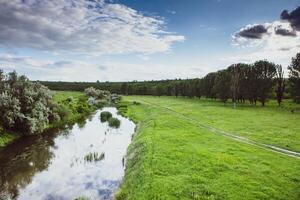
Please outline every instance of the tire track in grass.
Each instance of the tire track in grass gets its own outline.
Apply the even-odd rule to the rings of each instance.
[[[245,143],[254,146],[270,151],[284,155],[300,159],[300,153],[271,145],[257,142],[249,139],[245,137],[239,136],[229,132],[210,126],[205,124],[200,121],[190,117],[182,113],[176,111],[170,108],[166,107],[150,102],[143,100],[136,100],[134,101],[146,104],[147,104],[151,106],[158,107],[176,115],[186,120],[188,120],[193,122],[199,127],[205,128],[212,132],[216,134],[221,135],[239,142]]]

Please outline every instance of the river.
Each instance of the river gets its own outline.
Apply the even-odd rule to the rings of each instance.
[[[108,107],[98,111],[87,119],[61,129],[52,130],[44,134],[22,138],[9,145],[0,151],[0,199],[37,200],[71,200],[80,197],[86,197],[90,199],[112,199],[114,193],[118,188],[124,176],[124,157],[136,125],[132,121],[117,114],[117,109],[112,107]],[[102,111],[110,111],[113,116],[121,120],[121,126],[117,129],[108,126],[107,122],[103,123],[100,121],[99,116]]]

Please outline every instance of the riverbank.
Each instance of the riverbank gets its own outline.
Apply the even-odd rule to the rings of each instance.
[[[57,122],[50,124],[49,125],[44,131],[49,131],[47,130],[63,126],[67,124],[74,123],[81,119],[85,118],[87,116],[96,110],[96,107],[92,107],[87,105],[85,94],[83,92],[61,91],[55,91],[55,93],[53,97],[54,102],[55,102],[60,105],[63,106],[64,118]],[[6,146],[22,136],[20,133],[14,133],[8,132],[0,128],[0,148],[2,148]],[[84,106],[83,106],[79,104],[84,104]],[[83,99],[85,102],[81,101]]]
[[[252,138],[262,141],[276,142],[270,130],[263,138],[257,130],[250,127],[256,127],[262,130],[268,130],[272,121],[276,123],[271,130],[290,132],[291,137],[284,140],[288,146],[294,149],[298,149],[297,141],[291,141],[299,135],[292,133],[300,126],[292,123],[298,116],[286,111],[277,111],[267,108],[251,108],[243,107],[235,111],[231,108],[217,103],[182,98],[137,96],[123,98],[121,113],[136,122],[138,127],[127,152],[127,161],[124,181],[119,191],[116,195],[116,199],[231,199],[295,199],[299,198],[300,168],[300,158],[294,158],[244,143],[216,134],[207,128],[200,126],[195,122],[181,115],[206,120],[211,119],[211,125],[228,130],[237,130],[243,126],[243,133],[252,133]],[[285,122],[280,122],[281,117],[293,125],[284,128]],[[247,123],[244,116],[257,118]],[[271,123],[261,123],[260,119]],[[228,116],[223,120],[224,114]],[[283,138],[288,136],[278,135]],[[231,112],[237,112],[236,116]],[[172,112],[174,110],[179,113]]]

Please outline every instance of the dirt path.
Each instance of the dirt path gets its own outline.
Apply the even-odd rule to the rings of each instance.
[[[245,137],[239,136],[234,134],[214,127],[207,125],[196,119],[190,117],[182,113],[176,111],[170,108],[159,105],[154,103],[148,102],[144,100],[138,100],[138,102],[146,104],[153,106],[158,107],[174,114],[186,120],[192,121],[194,123],[198,126],[204,128],[205,128],[214,133],[220,135],[230,138],[234,140],[264,149],[270,151],[284,155],[300,159],[300,153],[298,152],[292,151],[278,147],[271,145],[257,142],[249,139]]]

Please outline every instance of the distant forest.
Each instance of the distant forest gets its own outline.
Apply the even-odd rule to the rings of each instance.
[[[292,98],[295,102],[300,103],[300,52],[293,59],[288,69],[288,78],[284,78],[284,73],[281,66],[265,60],[258,61],[252,64],[243,64],[245,63],[234,64],[225,69],[210,73],[203,78],[166,80],[154,81],[110,82],[55,82],[41,81],[41,83],[53,90],[83,91],[89,87],[93,87],[97,89],[106,90],[115,93],[125,95],[138,95],[175,96],[196,97],[200,98],[203,97],[215,99],[219,99],[224,102],[230,99],[235,103],[248,101],[252,104],[259,102],[264,105],[269,98],[277,99],[279,106],[283,98]]]

